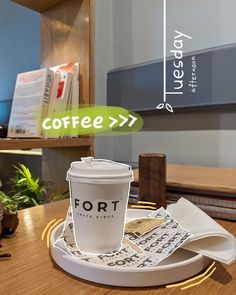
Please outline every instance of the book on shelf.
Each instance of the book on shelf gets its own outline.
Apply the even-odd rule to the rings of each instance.
[[[55,73],[56,77],[60,76],[59,77],[59,79],[57,78],[59,81],[57,84],[57,90],[56,95],[55,97],[55,92],[51,98],[50,106],[49,111],[51,111],[53,114],[66,111],[68,105],[70,100],[70,96],[69,98],[70,93],[72,77],[72,74],[67,72],[62,72],[58,73]]]
[[[51,114],[52,113],[68,112],[73,108],[79,108],[79,63],[77,62],[75,63],[67,63],[55,66],[51,68],[55,75],[59,75],[60,79],[59,80],[57,96],[53,95],[52,100],[52,109],[50,109]],[[64,137],[63,131],[58,137]]]
[[[66,88],[66,81],[64,80],[68,79],[69,81],[68,83],[70,84],[69,91],[65,89],[65,96],[69,95],[68,96],[66,105],[69,101],[70,102],[70,106],[75,108],[79,107],[79,79],[80,75],[79,70],[79,64],[80,63],[77,62],[73,63],[67,63],[55,66],[50,68],[54,73],[54,74],[58,73],[61,77],[61,80],[59,84],[59,88],[57,97],[54,99],[62,100],[63,102],[63,90],[64,86]]]
[[[50,99],[54,75],[52,70],[44,68],[46,69],[42,69],[18,74],[17,76],[11,112],[9,123],[8,133],[8,137],[27,138],[39,138],[43,136],[41,129],[41,118],[46,115]]]
[[[18,74],[16,82],[14,95],[9,124],[8,137],[17,138],[41,138],[45,137],[41,129],[41,120],[48,115],[52,115],[56,116],[57,113],[67,113],[73,108],[79,108],[79,62],[75,63],[69,63],[56,66],[23,73]],[[62,137],[65,135],[61,133],[58,137]]]

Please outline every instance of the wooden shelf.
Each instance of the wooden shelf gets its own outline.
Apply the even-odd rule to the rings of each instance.
[[[45,148],[52,148],[83,147],[88,147],[92,146],[93,142],[92,138],[90,137],[82,137],[80,138],[58,139],[0,139],[0,150],[26,149]]]
[[[66,0],[31,0],[11,0],[11,1],[33,10],[41,13],[42,12],[47,10],[64,1]]]
[[[70,62],[80,62],[80,84],[79,97],[81,105],[94,105],[94,10],[95,0],[12,0],[13,2],[36,11],[40,13],[41,67],[49,67]],[[0,139],[0,150],[27,150],[37,148],[43,148],[42,153],[42,179],[47,185],[48,196],[65,192],[68,188],[68,184],[65,177],[71,162],[77,161],[82,157],[90,156],[94,154],[94,146],[93,137],[86,136],[75,139]]]

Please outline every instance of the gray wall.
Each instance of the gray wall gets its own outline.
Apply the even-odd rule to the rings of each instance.
[[[163,114],[151,114],[143,115],[144,121],[144,131],[131,135],[111,139],[113,144],[107,145],[106,141],[100,139],[96,141],[96,157],[108,157],[122,161],[137,161],[139,153],[154,151],[167,153],[168,162],[177,163],[216,166],[236,166],[236,110],[231,110],[223,111],[201,111],[178,113],[173,115]],[[95,60],[95,66],[97,71],[96,82],[96,104],[103,104],[105,100],[106,82],[105,72],[110,69],[152,60],[163,57],[162,12],[162,0],[102,0],[98,10],[96,7],[96,55],[101,57]],[[178,30],[192,36],[192,40],[185,43],[184,49],[186,52],[228,44],[236,42],[236,21],[235,17],[236,5],[235,0],[198,0],[180,0],[178,1],[167,1],[167,52],[173,48],[173,42],[174,30]],[[102,44],[100,38],[101,34],[106,35],[106,43]],[[104,26],[102,32],[100,25],[109,20],[109,27]],[[105,10],[109,4],[109,12]],[[109,55],[109,62],[105,59]],[[98,47],[97,42],[101,42]]]
[[[1,101],[6,100],[11,100],[13,97],[15,82],[17,73],[27,71],[41,67],[40,66],[40,21],[39,14],[23,7],[8,0],[0,0],[0,34],[1,38],[0,55],[0,122],[5,122],[9,114],[1,113]]]
[[[96,104],[101,105],[106,105],[106,80],[107,70],[113,68],[113,24],[112,1],[100,0],[95,2],[95,90]],[[97,157],[104,158],[113,159],[113,138],[104,136],[97,136],[95,139],[95,152]]]

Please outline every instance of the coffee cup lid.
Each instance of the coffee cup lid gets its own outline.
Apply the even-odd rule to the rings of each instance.
[[[67,180],[72,181],[84,182],[89,183],[118,183],[129,182],[133,180],[133,176],[132,169],[129,165],[123,164],[108,160],[102,159],[95,159],[92,157],[87,157],[85,158],[81,158],[81,161],[72,162],[69,170],[67,173]]]

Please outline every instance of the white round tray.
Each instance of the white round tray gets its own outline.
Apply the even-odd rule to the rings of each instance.
[[[207,266],[211,260],[203,255],[194,253],[183,249],[179,249],[176,251],[169,257],[164,260],[156,267],[142,268],[113,268],[106,266],[89,263],[81,260],[77,257],[68,254],[58,247],[53,245],[62,232],[63,228],[63,222],[52,230],[51,239],[51,253],[53,258],[57,265],[67,272],[79,278],[102,284],[126,287],[142,287],[162,285],[168,284],[183,280],[195,275],[202,271]],[[138,210],[132,209],[127,211],[127,221],[130,219],[144,217],[151,211],[147,210]]]

